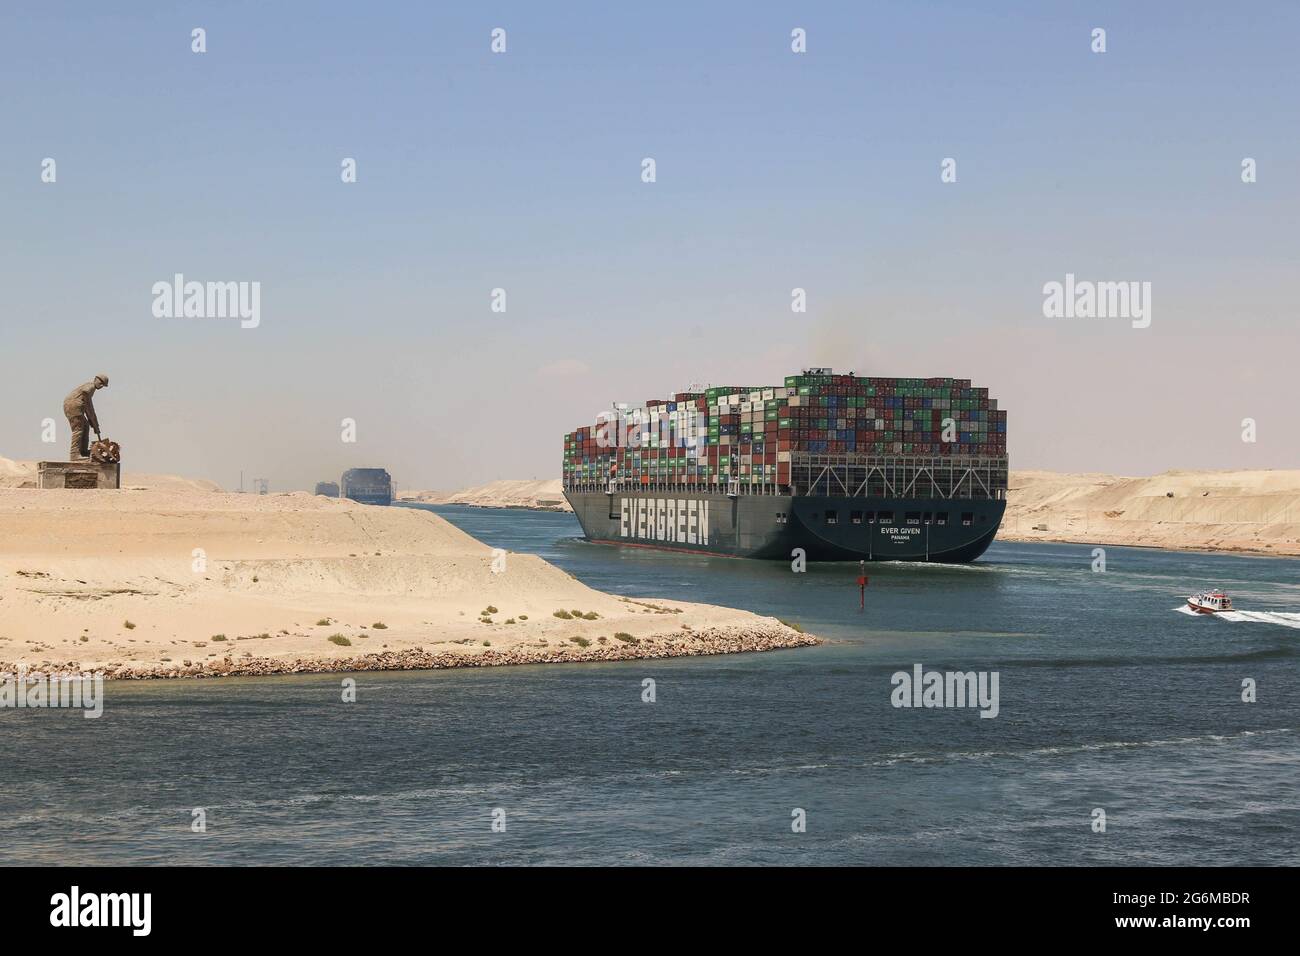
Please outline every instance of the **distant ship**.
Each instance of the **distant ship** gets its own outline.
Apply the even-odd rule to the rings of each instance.
[[[315,487],[314,494],[320,496],[333,497],[338,498],[340,493],[339,485],[334,482],[318,482]]]
[[[968,562],[978,558],[994,539],[1005,509],[1008,474],[1006,415],[984,389],[954,378],[906,379],[839,375],[828,369],[809,369],[777,386],[708,388],[634,406],[620,405],[565,437],[563,489],[587,538],[597,542],[743,557],[790,560],[800,549],[808,560],[880,560]]]
[[[340,496],[365,504],[390,505],[393,499],[391,475],[383,468],[352,468],[343,473],[340,484]]]

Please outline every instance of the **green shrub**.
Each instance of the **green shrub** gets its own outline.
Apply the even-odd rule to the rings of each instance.
[[[222,634],[216,634],[211,637],[211,640],[215,642],[223,642],[227,640],[226,635]]]
[[[338,633],[328,636],[328,640],[333,643],[340,646],[351,646],[351,640],[344,635]]]
[[[565,620],[570,620],[574,617],[571,613],[562,609],[553,612],[553,616]]]
[[[128,619],[123,622],[123,628],[130,630],[135,629],[136,625]]]
[[[382,622],[376,622],[370,626],[374,629],[387,629],[388,626]]]
[[[585,648],[589,646],[591,642],[587,639],[582,637],[575,637],[568,639],[573,643],[580,647]]]
[[[617,632],[613,635],[615,639],[628,643],[637,643],[636,639],[626,632]]]
[[[320,618],[316,623],[317,626],[327,626],[332,623],[331,619],[327,618]]]

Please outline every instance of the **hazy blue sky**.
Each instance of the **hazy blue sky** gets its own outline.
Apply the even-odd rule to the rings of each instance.
[[[128,468],[206,476],[232,488],[241,468],[281,489],[308,486],[353,465],[386,465],[401,486],[445,488],[497,478],[558,476],[562,434],[616,400],[637,401],[699,382],[774,382],[808,364],[882,375],[955,375],[987,385],[1008,410],[1012,466],[1145,473],[1177,467],[1299,467],[1297,285],[1300,209],[1300,4],[1155,2],[657,3],[5,3],[0,16],[0,261],[4,261],[0,455],[21,459],[66,455],[62,395],[101,370],[113,378],[97,402],[106,433],[122,443]],[[1044,319],[1042,286],[1070,272],[1084,279],[1152,282],[1152,327],[1134,330],[1125,319]],[[179,271],[189,279],[261,281],[261,326],[242,330],[235,319],[155,319],[151,286]],[[59,419],[58,445],[40,443],[44,417]],[[341,418],[357,419],[357,444],[339,441]],[[508,53],[489,52],[492,28],[507,29]],[[790,312],[791,288],[807,289],[808,313]],[[491,288],[507,289],[508,312],[489,311]],[[359,182],[340,182],[342,158],[357,159]],[[1241,183],[1242,157],[1258,161],[1258,183]],[[206,28],[208,53],[191,53],[192,28]],[[792,28],[807,30],[807,54],[790,52]],[[944,157],[957,159],[958,182],[939,182]],[[1258,443],[1240,441],[1240,421],[1257,419]],[[641,183],[641,158],[657,160],[657,183]],[[1107,29],[1107,53],[1090,51],[1092,28]],[[43,158],[57,160],[57,183],[40,182]]]

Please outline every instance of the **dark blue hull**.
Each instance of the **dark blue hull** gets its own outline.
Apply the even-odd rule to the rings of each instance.
[[[592,541],[759,559],[792,560],[799,549],[811,561],[920,561],[960,563],[976,560],[993,541],[1005,509],[1005,500],[930,499],[869,497],[818,497],[649,491],[642,493],[565,492],[586,535]]]

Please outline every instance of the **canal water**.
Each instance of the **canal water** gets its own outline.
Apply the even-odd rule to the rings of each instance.
[[[0,789],[0,860],[8,863],[641,864],[1293,864],[1300,855],[1300,651],[1300,561],[1109,548],[1100,572],[1091,546],[997,543],[971,566],[869,565],[865,605],[860,611],[856,564],[812,565],[800,575],[786,565],[587,544],[570,514],[437,506],[431,508],[491,546],[540,554],[594,587],[617,594],[733,605],[780,617],[826,639],[818,648],[708,658],[358,675],[358,702],[341,705],[338,675],[114,684],[98,721],[67,712],[1,711],[0,755],[9,783]],[[996,717],[980,717],[980,707],[898,707],[894,674],[930,671],[997,675]],[[1226,619],[1182,613],[1185,595],[1210,583],[1227,589],[1240,612]],[[655,681],[655,702],[643,701],[644,679]],[[191,826],[201,808],[206,832]]]

